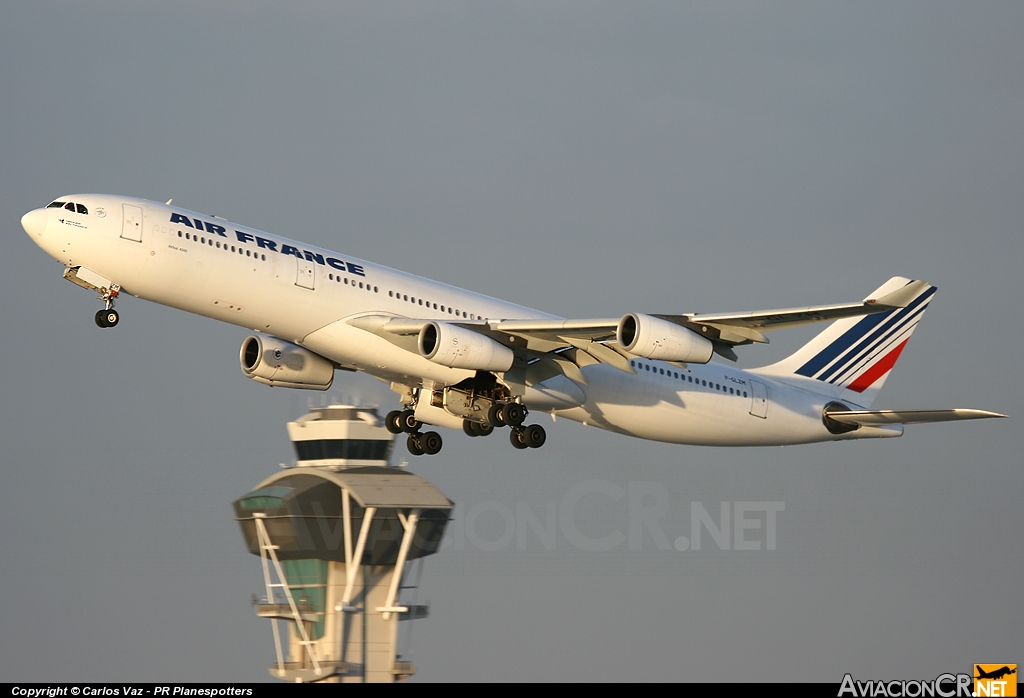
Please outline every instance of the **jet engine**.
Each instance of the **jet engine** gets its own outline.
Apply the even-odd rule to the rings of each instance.
[[[332,384],[334,373],[334,365],[328,360],[303,348],[287,342],[261,335],[252,335],[243,342],[240,352],[240,364],[244,374],[257,382],[272,386],[304,389],[327,390]]]
[[[482,371],[505,372],[512,366],[514,355],[511,349],[488,337],[472,330],[441,322],[431,322],[422,328],[418,337],[418,348],[424,358],[444,366]]]
[[[620,321],[617,328],[617,342],[627,351],[639,356],[655,360],[690,362],[703,364],[710,361],[713,351],[713,346],[710,340],[680,325],[648,315],[632,313],[624,316]]]

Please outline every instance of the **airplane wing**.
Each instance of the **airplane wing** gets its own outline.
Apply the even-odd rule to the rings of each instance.
[[[424,326],[434,322],[442,322],[484,335],[512,349],[521,367],[533,367],[535,375],[542,366],[545,374],[563,373],[572,380],[585,384],[586,380],[579,369],[588,364],[606,363],[628,373],[636,373],[629,360],[636,356],[625,350],[615,339],[621,318],[569,319],[513,319],[469,321],[452,321],[448,319],[406,318],[380,314],[349,318],[348,324],[373,333],[412,352],[417,352],[417,336]],[[732,361],[738,358],[733,350],[734,346],[769,341],[763,332],[842,318],[885,312],[906,306],[928,285],[922,281],[913,281],[888,294],[854,303],[746,312],[698,314],[653,314],[649,316],[685,328],[710,341],[714,352]],[[668,362],[685,369],[685,363],[678,361]]]
[[[885,410],[835,411],[829,410],[827,414],[828,418],[837,422],[859,426],[873,426],[895,424],[915,424],[993,418],[1003,418],[1007,415],[982,410],[968,409],[951,409],[947,410]]]
[[[652,316],[690,329],[713,342],[716,352],[732,360],[736,359],[732,346],[754,343],[769,343],[764,332],[848,317],[878,313],[905,307],[929,285],[924,281],[913,281],[896,290],[879,298],[868,298],[858,303],[839,304],[747,312],[722,313],[656,314]],[[614,338],[619,318],[560,320],[504,320],[490,324],[497,331],[519,334],[529,338],[565,341],[570,338],[595,342],[605,342]]]

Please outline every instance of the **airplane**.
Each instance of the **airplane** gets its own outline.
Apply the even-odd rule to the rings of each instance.
[[[387,414],[384,425],[394,434],[406,433],[410,453],[433,455],[442,449],[442,436],[422,425],[461,429],[469,436],[485,436],[506,425],[515,449],[538,448],[547,440],[543,426],[525,422],[532,411],[647,440],[709,446],[767,446],[901,436],[905,424],[1002,417],[1006,415],[980,410],[871,410],[872,404],[937,289],[923,281],[894,276],[861,302],[751,312],[658,314],[634,312],[618,318],[566,319],[171,205],[131,197],[87,194],[63,196],[22,216],[22,226],[33,242],[64,265],[63,278],[98,293],[103,306],[94,316],[97,326],[108,329],[120,323],[115,301],[123,293],[254,330],[241,344],[240,362],[243,375],[270,386],[327,391],[337,370],[364,372],[390,385],[403,407]],[[786,359],[748,371],[711,360],[716,355],[735,362],[737,346],[769,342],[765,332],[831,320],[822,332]]]
[[[1007,665],[995,670],[988,672],[982,670],[981,665],[975,665],[975,668],[978,673],[974,678],[979,679],[992,679],[997,680],[1016,673],[1016,668],[1012,669]]]

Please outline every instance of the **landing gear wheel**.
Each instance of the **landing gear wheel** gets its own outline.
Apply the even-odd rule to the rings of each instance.
[[[494,403],[488,411],[487,419],[489,424],[493,427],[501,427],[506,425],[502,418],[503,403]]]
[[[510,443],[516,448],[521,450],[528,448],[523,430],[516,427],[511,429],[510,434]]]
[[[526,418],[526,411],[519,403],[506,403],[502,409],[502,419],[505,424],[514,427],[520,427]]]
[[[407,440],[407,447],[410,453],[415,456],[423,455],[424,451],[421,441],[421,438],[419,434],[410,434]]]
[[[427,432],[420,437],[420,444],[421,442],[423,452],[429,455],[435,455],[441,450],[443,443],[441,436],[436,432]]]
[[[396,435],[402,433],[401,418],[403,412],[396,410],[388,413],[385,419],[385,426],[389,432]]]
[[[464,432],[467,436],[473,437],[480,436],[477,423],[468,420],[463,420],[463,428]]]
[[[479,436],[486,436],[490,435],[494,431],[494,427],[489,424],[476,423],[477,432]]]
[[[527,445],[532,448],[539,448],[544,445],[546,438],[546,433],[543,427],[537,424],[528,426],[523,430],[524,440]]]
[[[415,417],[414,410],[406,410],[401,413],[399,423],[403,432],[411,434],[416,433],[421,425],[421,424]]]
[[[119,319],[119,315],[117,311],[111,308],[98,311],[95,316],[95,320],[97,325],[104,328],[117,326]]]

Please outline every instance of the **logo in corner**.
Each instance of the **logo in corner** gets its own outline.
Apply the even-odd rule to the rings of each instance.
[[[974,664],[974,684],[973,695],[981,697],[997,696],[1002,697],[1017,696],[1017,664]]]

